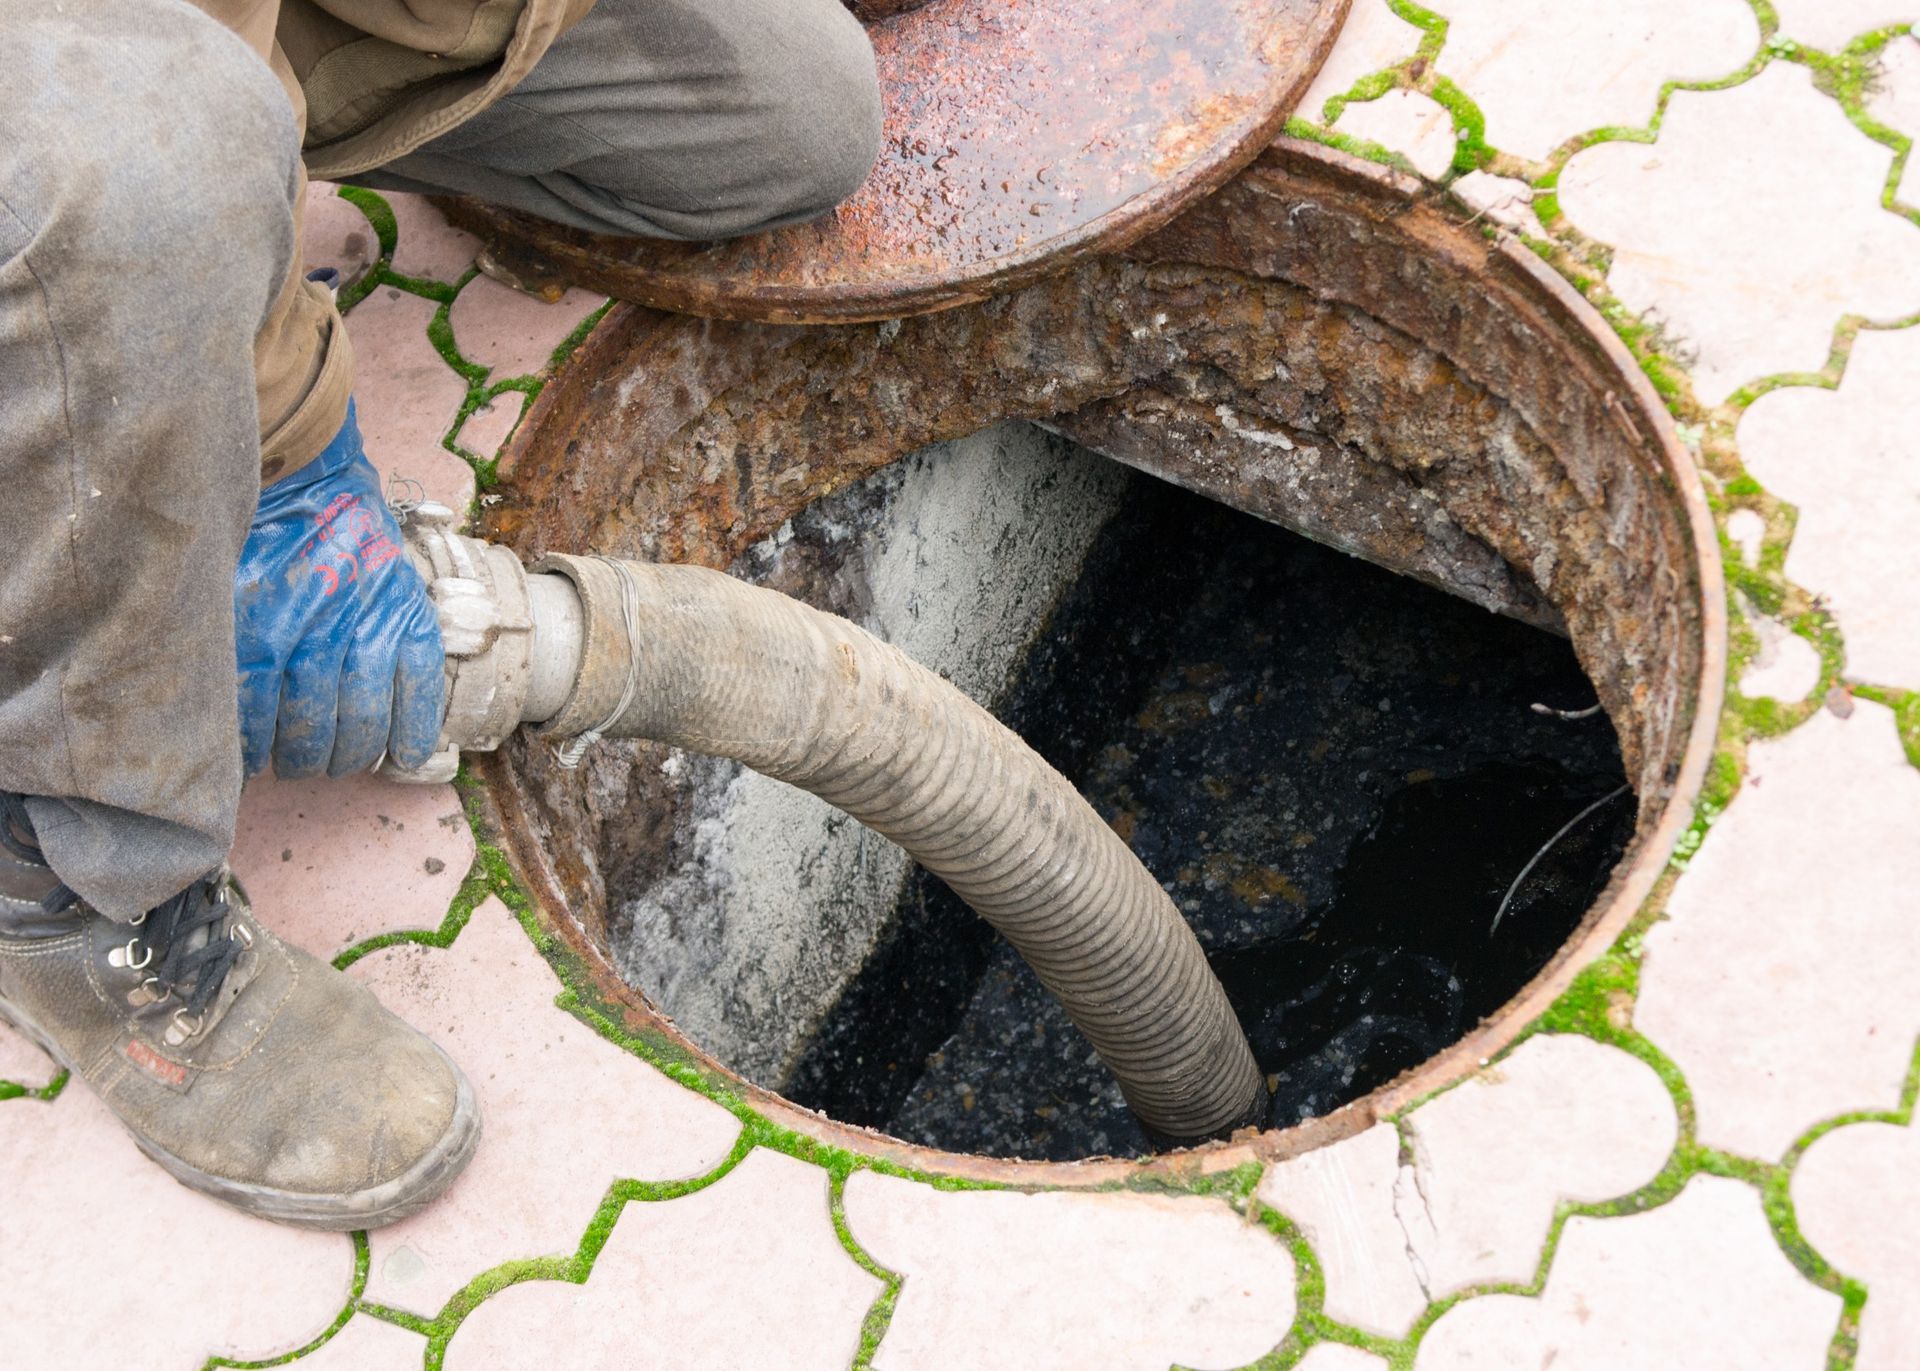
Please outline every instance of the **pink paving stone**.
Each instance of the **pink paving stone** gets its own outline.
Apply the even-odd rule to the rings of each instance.
[[[303,261],[307,269],[332,268],[341,272],[341,287],[351,284],[365,274],[379,258],[378,237],[359,208],[338,196],[336,185],[325,182],[309,182],[305,199],[303,229]]]
[[[1457,144],[1451,117],[1446,109],[1423,94],[1396,87],[1375,100],[1346,105],[1335,127],[1337,132],[1376,143],[1405,156],[1418,172],[1429,178],[1438,178],[1450,168]]]
[[[544,372],[555,349],[591,314],[603,304],[606,297],[571,288],[558,302],[549,303],[483,276],[477,276],[463,288],[452,309],[451,321],[458,347],[466,359],[490,369],[492,381]]]
[[[1542,1035],[1530,1039],[1502,1061],[1414,1111],[1407,1124],[1414,1152],[1414,1185],[1399,1195],[1402,1224],[1435,1299],[1490,1281],[1528,1283],[1534,1278],[1556,1209],[1562,1201],[1601,1202],[1630,1193],[1654,1178],[1670,1155],[1679,1133],[1673,1100],[1651,1067],[1625,1052],[1577,1035]]]
[[[317,1350],[293,1364],[301,1371],[422,1371],[428,1342],[421,1335],[366,1314],[356,1314],[344,1327]]]
[[[446,1371],[532,1371],[547,1367],[583,1371],[844,1371],[857,1353],[864,1316],[884,1287],[841,1248],[831,1224],[826,1173],[781,1154],[756,1149],[720,1182],[679,1199],[627,1203],[585,1286],[544,1280],[513,1285],[486,1300],[463,1322],[447,1346]],[[975,1317],[993,1319],[998,1311],[975,1310]]]
[[[725,1159],[739,1132],[738,1120],[717,1105],[680,1086],[554,1005],[562,987],[505,904],[489,897],[449,949],[402,945],[374,952],[350,967],[393,1011],[437,1040],[465,1069],[479,1097],[485,1132],[474,1162],[443,1198],[419,1215],[372,1234],[368,1300],[431,1317],[470,1279],[506,1260],[572,1253],[614,1179],[665,1180],[702,1175]]]
[[[904,1278],[892,1321],[873,1363],[878,1371],[1164,1371],[1170,1364],[1195,1368],[1234,1367],[1254,1361],[1283,1341],[1295,1315],[1295,1269],[1290,1253],[1268,1232],[1217,1200],[1149,1195],[938,1191],[918,1182],[859,1171],[846,1182],[845,1213],[852,1235],[876,1262]]]
[[[1414,1371],[1514,1371],[1518,1368],[1589,1371],[1823,1371],[1841,1310],[1839,1297],[1807,1283],[1784,1256],[1766,1224],[1758,1191],[1737,1180],[1698,1176],[1673,1202],[1628,1218],[1569,1218],[1543,1293],[1537,1298],[1503,1294],[1466,1299],[1441,1316],[1422,1339]]]
[[[1915,893],[1920,886],[1920,772],[1907,763],[1891,710],[1857,697],[1845,722],[1824,708],[1784,738],[1753,743],[1744,786],[1712,829],[1670,896],[1667,919],[1650,929],[1634,1023],[1674,1060],[1692,1089],[1701,1142],[1765,1161],[1779,1158],[1808,1127],[1845,1111],[1897,1108],[1920,1026],[1920,940],[1914,936]]]
[[[479,239],[449,224],[439,210],[420,194],[382,193],[396,217],[397,239],[392,265],[395,273],[452,284],[469,269],[481,245]]]
[[[1736,547],[1744,564],[1748,566],[1757,566],[1764,544],[1767,530],[1765,518],[1753,509],[1739,508],[1728,514],[1726,524],[1727,537]],[[1744,447],[1742,454],[1743,460],[1748,454]]]
[[[1261,1181],[1257,1198],[1299,1225],[1321,1261],[1325,1282],[1325,1312],[1334,1319],[1382,1336],[1401,1337],[1430,1302],[1410,1256],[1408,1234],[1399,1217],[1400,1191],[1412,1191],[1411,1167],[1402,1183],[1399,1135],[1390,1123],[1380,1123],[1355,1136],[1270,1167]]]
[[[264,923],[316,955],[330,957],[367,938],[397,930],[438,928],[472,863],[476,848],[457,793],[451,785],[403,785],[371,775],[284,782],[269,775],[253,778],[243,793],[232,863]]]
[[[1570,137],[1610,125],[1643,126],[1652,118],[1664,82],[1720,79],[1742,68],[1759,46],[1761,31],[1749,7],[1729,0],[1449,0],[1437,7],[1448,19],[1448,38],[1438,60],[1439,69],[1470,94],[1486,118],[1486,140],[1501,151],[1543,160]]]
[[[525,406],[526,397],[522,392],[508,391],[498,395],[475,411],[465,422],[456,439],[462,448],[483,461],[495,458],[510,436]]]
[[[5,1024],[0,1024],[0,1081],[9,1082],[35,1091],[49,1084],[58,1073],[58,1066],[38,1048]]]
[[[1910,1371],[1920,1364],[1920,1130],[1879,1122],[1865,1122],[1837,1128],[1814,1142],[1800,1160],[1792,1178],[1791,1189],[1800,1232],[1835,1268],[1868,1285],[1853,1371]]]
[[[1741,418],[1738,435],[1743,462],[1768,491],[1800,507],[1784,574],[1828,599],[1845,637],[1847,675],[1855,680],[1912,688],[1920,686],[1920,470],[1920,433],[1914,425],[1914,395],[1920,383],[1920,328],[1864,330],[1856,338],[1837,390],[1786,386],[1759,398]]]
[[[465,462],[444,447],[442,440],[454,423],[468,390],[465,381],[448,366],[428,338],[427,330],[438,308],[433,302],[390,286],[379,286],[348,313],[347,326],[355,348],[355,393],[358,417],[370,460],[385,476],[417,482],[427,497],[464,512],[474,499],[474,476]]]
[[[246,1216],[182,1187],[139,1152],[109,1112],[84,1088],[75,1084],[52,1103],[0,1105],[0,1186],[0,1362],[10,1371],[95,1371],[137,1367],[141,1371],[199,1371],[211,1354],[246,1361],[280,1356],[312,1341],[339,1315],[350,1293],[355,1257],[347,1237],[280,1226]]]

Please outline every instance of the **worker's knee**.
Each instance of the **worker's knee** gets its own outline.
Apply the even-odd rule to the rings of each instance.
[[[872,48],[860,24],[838,6],[831,20],[788,33],[774,48],[781,55],[763,69],[742,74],[766,95],[759,134],[769,172],[764,199],[757,208],[761,227],[818,217],[857,191],[870,172],[882,146],[882,106]]]
[[[9,206],[34,236],[36,251],[74,269],[121,271],[149,264],[159,272],[217,254],[205,267],[250,274],[293,252],[291,199],[298,172],[297,137],[288,100],[265,61],[232,33],[183,0],[77,0],[61,6],[41,6],[9,40],[11,56],[0,60],[0,126],[15,134],[0,161]]]
[[[690,238],[719,239],[765,230],[825,215],[862,185],[879,154],[882,134],[882,105],[873,52],[862,26],[835,0],[800,4],[754,5],[756,22],[735,35],[722,92],[716,92],[711,110],[691,116],[709,121],[709,130],[688,140],[702,151],[660,175],[653,154],[643,154],[636,195],[619,197],[669,233]]]

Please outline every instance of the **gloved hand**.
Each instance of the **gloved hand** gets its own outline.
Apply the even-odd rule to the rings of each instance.
[[[281,777],[338,776],[371,768],[385,751],[402,767],[418,767],[434,752],[445,703],[444,662],[437,615],[402,545],[402,535],[383,497],[379,476],[367,461],[351,401],[345,424],[326,449],[303,468],[263,489],[238,568],[235,591],[241,732],[247,774],[263,771],[270,759]]]

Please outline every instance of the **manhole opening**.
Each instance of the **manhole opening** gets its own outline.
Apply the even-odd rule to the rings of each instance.
[[[1717,565],[1704,501],[1655,395],[1602,323],[1549,271],[1404,179],[1312,146],[1284,145],[1156,236],[1010,295],[920,318],[834,328],[724,324],[625,309],[609,317],[521,425],[489,532],[527,552],[579,549],[739,568],[858,619],[882,610],[881,632],[1011,718],[1112,816],[1200,927],[1236,995],[1267,986],[1291,1015],[1241,1014],[1283,1091],[1262,1157],[1348,1132],[1461,1075],[1514,1037],[1624,925],[1660,873],[1710,752],[1722,653]],[[914,1154],[848,1122],[980,1157],[920,1155],[917,1164],[997,1174],[991,1155],[1070,1157],[1137,1146],[1102,1080],[1069,1109],[1016,1082],[1004,1030],[1044,1024],[970,916],[907,880],[900,854],[715,761],[605,745],[580,772],[559,771],[541,742],[517,739],[489,772],[510,845],[551,926],[594,966],[601,991],[720,1070],[788,1092],[747,1090],[762,1109],[848,1145]],[[1630,787],[1554,847],[1490,935],[1491,906],[1549,834],[1624,780]],[[1606,716],[1572,722],[1532,713],[1532,702],[1576,709],[1598,696]],[[940,443],[995,447],[994,459],[938,461]],[[1404,574],[1399,577],[1279,532],[1278,523]],[[853,1030],[793,1006],[845,1003]],[[965,1104],[963,1072],[1008,1079]],[[705,944],[722,955],[663,960],[658,949]],[[967,471],[1025,472],[1023,482],[964,482]],[[961,1103],[916,1116],[916,1097],[942,1093]],[[911,1043],[869,1070],[870,1043]],[[1306,805],[1258,786],[1317,790]],[[1294,1121],[1348,1100],[1323,1126]]]
[[[1355,1099],[1447,1046],[1523,988],[1577,926],[1631,835],[1633,813],[1609,720],[1544,717],[1531,704],[1586,705],[1593,692],[1565,639],[1479,608],[1053,439],[1004,430],[911,459],[807,509],[734,569],[836,608],[897,639],[922,640],[1088,797],[1164,882],[1206,948],[1276,1089],[1273,1122],[1291,1125]],[[1104,1065],[1009,945],[926,873],[827,852],[841,835],[820,806],[809,850],[783,853],[809,880],[745,869],[764,810],[743,793],[737,768],[674,762],[677,819],[663,857],[608,874],[611,942],[624,973],[702,1043],[801,1105],[929,1147],[1049,1160],[1150,1151]],[[692,974],[706,943],[731,937],[842,938],[855,965],[842,985],[824,985],[777,952],[778,980],[761,977],[763,946],[738,950],[725,983]],[[725,910],[758,903],[739,883],[767,873],[792,919],[729,926]],[[1489,927],[1508,887],[1564,821],[1609,794],[1616,798],[1552,847],[1518,890],[1497,934]],[[1038,619],[1030,647],[1016,635]]]

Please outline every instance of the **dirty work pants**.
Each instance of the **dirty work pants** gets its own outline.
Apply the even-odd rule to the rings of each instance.
[[[183,0],[0,0],[0,394],[0,789],[24,794],[54,871],[102,913],[131,919],[222,862],[231,843],[241,786],[232,580],[258,494],[259,439],[253,343],[292,259],[299,149],[286,97],[262,59]],[[737,232],[823,211],[861,179],[879,143],[870,51],[836,0],[603,0],[508,101],[399,161],[384,185],[460,189],[605,231],[703,236]]]

